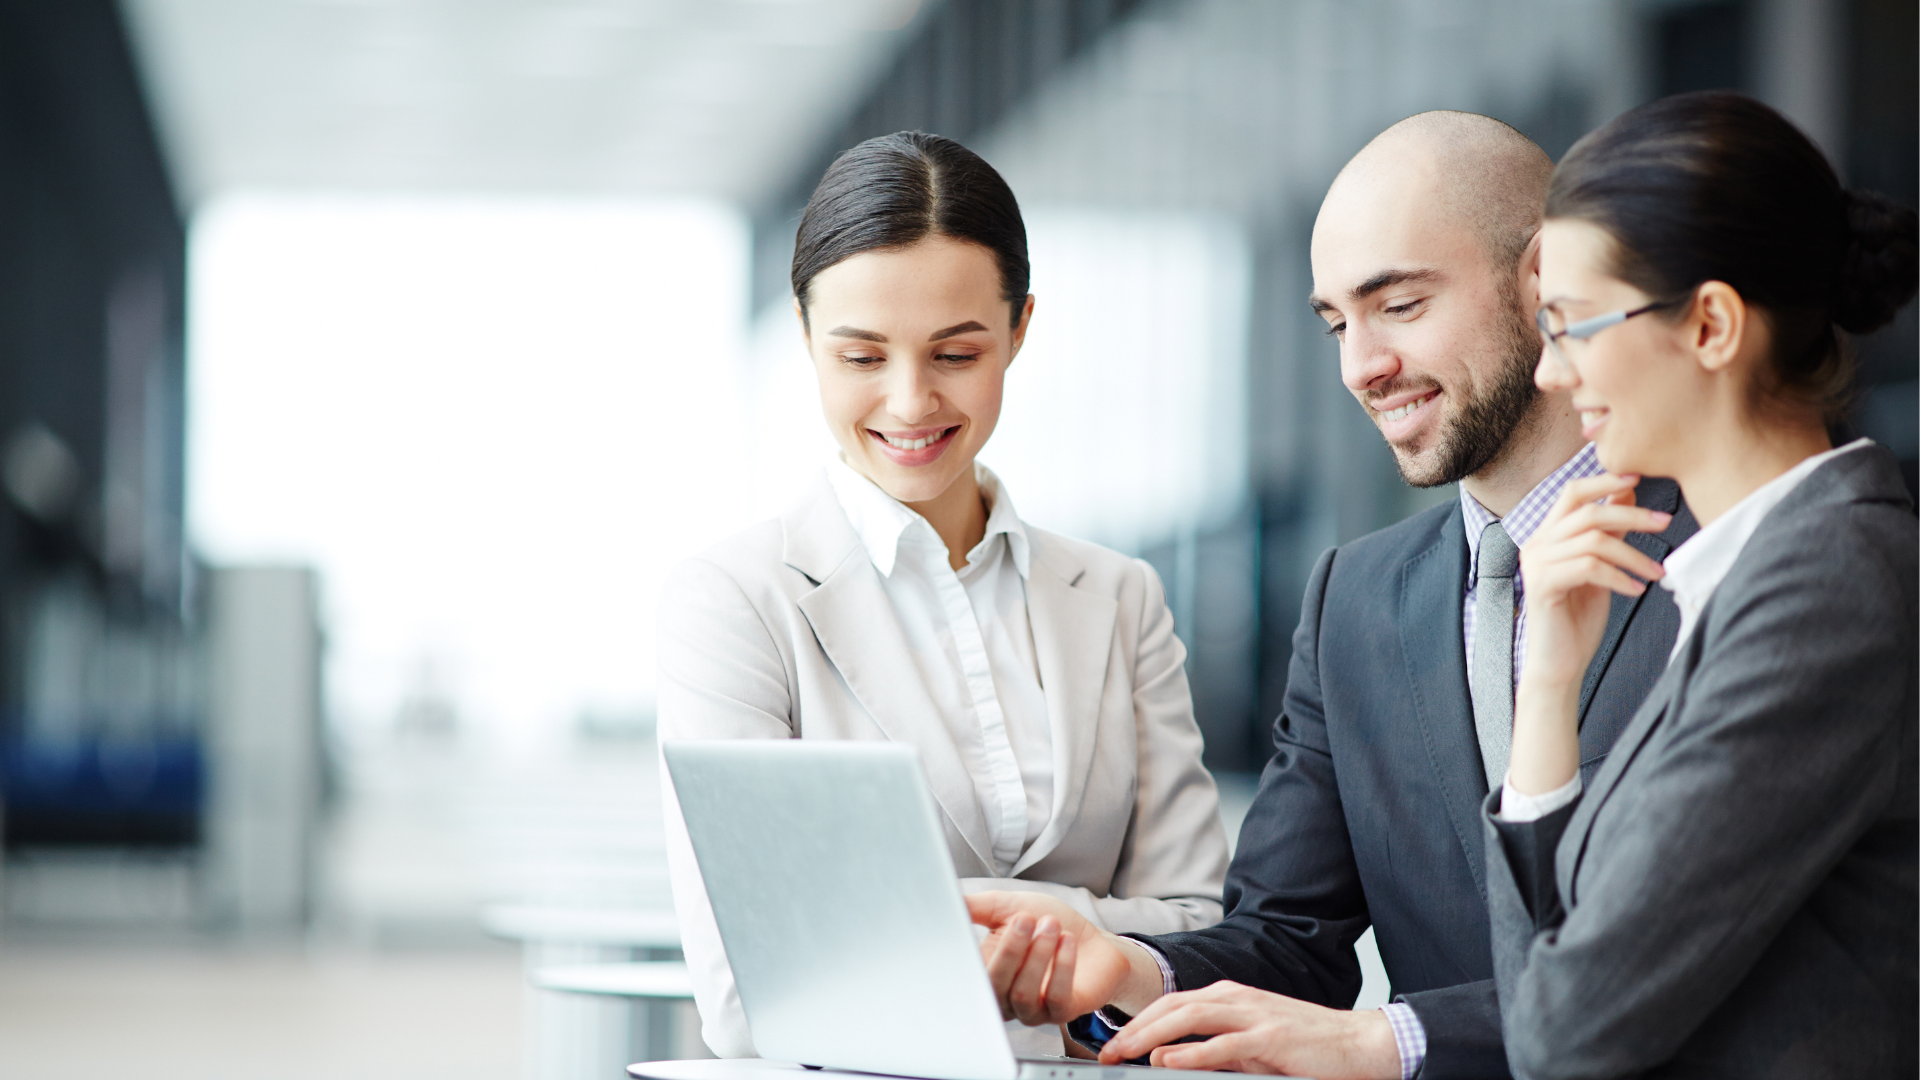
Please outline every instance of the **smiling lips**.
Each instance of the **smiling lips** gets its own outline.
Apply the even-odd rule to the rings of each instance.
[[[952,429],[947,429],[930,436],[914,439],[906,439],[898,438],[881,433],[876,433],[889,444],[900,450],[919,450],[945,436]]]
[[[928,464],[939,457],[950,443],[959,426],[911,431],[894,435],[867,428],[868,434],[882,444],[884,454],[891,460],[899,464],[912,466]]]
[[[1391,422],[1406,418],[1436,395],[1438,391],[1430,391],[1425,395],[1396,408],[1379,412],[1380,417],[1387,422]]]

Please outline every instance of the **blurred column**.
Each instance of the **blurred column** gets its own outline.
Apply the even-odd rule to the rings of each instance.
[[[321,798],[320,671],[321,644],[315,575],[309,569],[290,567],[244,567],[215,570],[210,579],[208,745],[210,778],[208,808],[209,900],[217,919],[245,933],[282,933],[302,930],[309,914],[314,872],[315,834]]]
[[[1758,96],[1791,118],[1843,169],[1846,160],[1845,83],[1843,70],[1846,5],[1826,0],[1758,0],[1755,6],[1754,89]]]

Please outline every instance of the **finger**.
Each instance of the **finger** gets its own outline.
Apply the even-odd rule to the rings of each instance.
[[[1008,1000],[1017,1019],[1026,1024],[1032,1025],[1042,1023],[1044,979],[1056,951],[1060,930],[1058,922],[1049,917],[1042,917],[1036,927],[1029,950],[1009,989]]]
[[[1634,505],[1605,502],[1596,502],[1580,507],[1563,518],[1559,529],[1568,533],[1582,529],[1596,529],[1618,533],[1663,531],[1671,522],[1671,514]]]
[[[1023,914],[1014,918],[999,935],[1000,939],[987,961],[987,972],[1005,1019],[1011,1019],[1013,1015],[1008,1000],[1008,993],[1026,958],[1031,943],[1033,926],[1031,919]]]
[[[1003,920],[1001,913],[1001,894],[989,892],[964,896],[963,900],[967,907],[971,922],[996,929]]]
[[[1610,563],[1594,556],[1583,555],[1560,561],[1539,576],[1538,584],[1530,584],[1528,599],[1530,605],[1537,599],[1544,603],[1551,597],[1563,597],[1585,586],[1597,587],[1628,596],[1641,596],[1648,586]]]
[[[1231,1032],[1217,1035],[1203,1042],[1166,1045],[1156,1048],[1150,1056],[1151,1064],[1161,1067],[1199,1071],[1231,1070],[1248,1071],[1240,1067],[1241,1063],[1258,1061],[1269,1068],[1257,1071],[1269,1071],[1271,1065],[1263,1060],[1261,1040],[1253,1032]]]
[[[1597,532],[1588,534],[1579,542],[1587,554],[1600,559],[1626,572],[1646,580],[1657,580],[1665,576],[1665,570],[1661,563],[1624,540],[1610,534]]]
[[[1635,505],[1635,487],[1628,487],[1609,496],[1604,502],[1617,505]],[[1638,476],[1633,478],[1637,485]]]
[[[1608,499],[1622,492],[1631,492],[1639,481],[1639,476],[1631,474],[1618,475],[1603,474],[1598,476],[1571,481],[1567,484],[1544,520],[1543,525],[1553,522],[1571,511],[1587,504]]]
[[[1579,563],[1582,559],[1596,558],[1645,580],[1658,580],[1666,575],[1662,564],[1623,539],[1610,533],[1591,531],[1533,551],[1527,555],[1522,568],[1527,577],[1529,595],[1533,595],[1536,588],[1552,589],[1553,583],[1564,581],[1558,570],[1562,566]]]
[[[1264,993],[1230,980],[1221,980],[1196,990],[1179,992],[1162,996],[1152,1001],[1133,1018],[1131,1024],[1149,1024],[1170,1012],[1188,1004],[1201,1001],[1225,1001]]]
[[[1144,1023],[1139,1017],[1125,1026],[1108,1046],[1117,1046],[1123,1058],[1141,1057],[1155,1047],[1171,1043],[1191,1035],[1213,1035],[1250,1026],[1254,1015],[1238,1006],[1214,1002],[1189,1000]]]
[[[998,930],[1016,918],[1027,913],[1021,901],[1023,895],[1004,891],[990,891],[963,896],[972,922]]]
[[[1077,939],[1075,935],[1063,932],[1060,936],[1045,992],[1044,1011],[1050,1022],[1064,1023],[1074,1018],[1071,1006],[1077,949]]]
[[[1603,531],[1621,535],[1630,532],[1660,532],[1665,530],[1672,520],[1670,514],[1633,505],[1600,502],[1587,504],[1571,511],[1554,524],[1551,529],[1544,527],[1537,535],[1548,540],[1576,535],[1586,531]]]

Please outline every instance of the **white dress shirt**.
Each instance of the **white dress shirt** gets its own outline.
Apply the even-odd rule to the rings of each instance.
[[[1862,438],[1844,446],[1811,456],[1754,491],[1673,550],[1664,561],[1665,574],[1658,583],[1674,595],[1681,622],[1669,658],[1677,656],[1697,624],[1702,611],[1764,518],[1811,473],[1836,456],[1870,445],[1872,440]],[[1566,785],[1534,797],[1516,791],[1509,780],[1503,787],[1499,820],[1511,822],[1535,821],[1573,802],[1583,789],[1578,770]]]
[[[1026,587],[1030,554],[1027,534],[999,480],[990,470],[976,463],[975,474],[989,515],[984,538],[969,552],[967,564],[957,572],[950,567],[948,550],[929,522],[838,459],[828,466],[828,480],[881,578],[921,677],[966,765],[988,824],[997,873],[1008,876],[1028,846],[1038,837],[1050,818],[1053,793],[1052,735],[1028,613]]]

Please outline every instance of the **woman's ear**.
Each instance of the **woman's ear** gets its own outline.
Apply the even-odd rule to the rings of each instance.
[[[810,352],[810,330],[806,312],[797,295],[793,301],[793,310],[802,332],[803,341]]]
[[[1033,294],[1027,294],[1021,311],[1012,331],[1011,351],[1008,360],[1009,365],[1018,354],[1023,344],[1035,305],[1035,299]]]
[[[1687,344],[1704,370],[1715,373],[1726,370],[1742,352],[1758,329],[1745,302],[1738,292],[1724,282],[1708,281],[1695,290],[1693,309],[1684,325],[1688,338]]]

